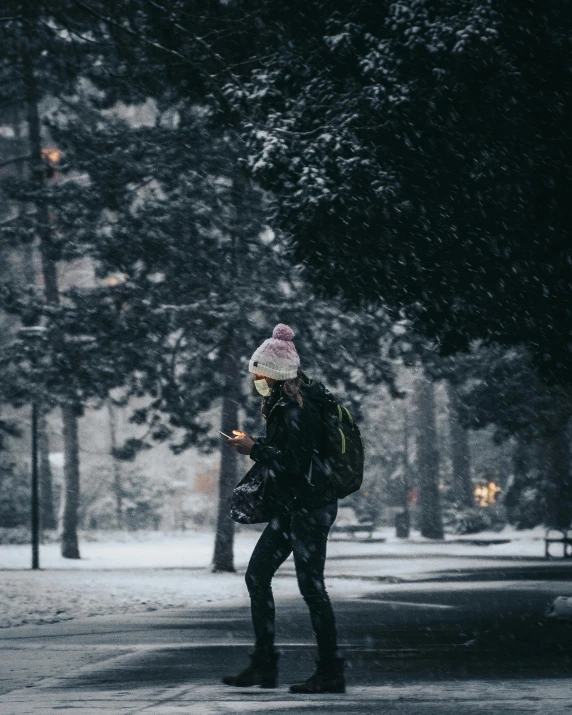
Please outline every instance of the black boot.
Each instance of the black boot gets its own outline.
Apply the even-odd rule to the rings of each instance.
[[[290,693],[305,694],[334,693],[345,693],[344,662],[343,658],[318,659],[316,672],[307,680],[303,683],[294,684],[290,688]]]
[[[221,679],[224,684],[239,687],[249,687],[257,685],[263,688],[276,688],[278,685],[278,664],[279,654],[275,652],[267,653],[255,653],[250,656],[251,662],[249,666],[235,676],[226,676]]]

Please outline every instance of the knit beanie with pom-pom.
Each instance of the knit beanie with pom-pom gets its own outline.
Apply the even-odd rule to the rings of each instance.
[[[277,324],[273,331],[272,337],[264,341],[251,357],[249,364],[249,372],[278,380],[288,380],[297,377],[300,361],[293,342],[294,332],[290,327],[284,324]]]

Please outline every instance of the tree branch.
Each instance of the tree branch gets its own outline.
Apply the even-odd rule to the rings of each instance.
[[[2,168],[11,164],[18,163],[24,161],[28,161],[34,158],[30,155],[26,154],[21,156],[11,158],[2,162],[0,162],[0,168]]]
[[[19,95],[15,95],[12,97],[7,99],[0,103],[0,109],[3,109],[5,107],[25,101],[23,100],[25,99],[23,95],[17,96]]]
[[[178,51],[170,49],[156,42],[149,39],[120,23],[108,16],[102,15],[81,0],[74,0],[75,3],[84,9],[90,14],[108,25],[126,33],[131,36],[156,49],[181,59],[184,63],[189,65],[211,80],[213,76],[200,68],[200,64],[193,61]],[[229,72],[230,76],[241,88],[242,84],[237,76],[231,71],[231,67],[226,63],[221,55],[217,52],[202,38],[195,35],[190,36],[200,45]],[[175,22],[174,26],[188,34],[188,30]],[[217,93],[226,101],[223,93],[217,89]]]
[[[33,216],[37,215],[35,211],[22,214],[21,213],[4,220],[4,221],[0,222],[0,227],[8,226],[15,222],[19,219]]]
[[[146,44],[166,53],[177,57],[185,62],[185,64],[193,64],[188,58],[175,50],[172,50],[142,36],[136,32],[116,21],[112,18],[101,14],[80,0],[74,0],[75,4],[81,7],[94,17],[105,23],[122,31],[129,35],[137,38]]]

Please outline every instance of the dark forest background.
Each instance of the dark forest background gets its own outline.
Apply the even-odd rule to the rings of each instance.
[[[4,0],[0,13],[0,522],[3,540],[19,539],[28,524],[30,406],[38,409],[42,515],[45,538],[58,538],[67,558],[79,558],[81,530],[216,528],[215,570],[233,570],[233,525],[228,516],[228,497],[247,465],[222,447],[216,429],[262,430],[258,406],[248,387],[248,357],[279,321],[292,324],[305,369],[325,382],[363,425],[368,465],[364,489],[347,501],[359,519],[382,524],[400,514],[427,538],[514,526],[568,528],[572,519],[570,446],[572,326],[570,68],[572,17],[570,2],[348,1],[194,0]]]

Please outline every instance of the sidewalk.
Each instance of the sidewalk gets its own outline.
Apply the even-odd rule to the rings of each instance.
[[[457,543],[407,542],[330,542],[326,581],[337,615],[342,649],[347,661],[348,694],[305,698],[288,694],[288,684],[305,678],[312,671],[315,648],[306,607],[298,593],[292,563],[287,561],[274,582],[277,607],[277,640],[282,651],[280,688],[274,692],[257,689],[236,690],[220,685],[220,676],[243,666],[251,645],[251,624],[243,571],[256,535],[245,533],[237,540],[237,574],[212,574],[206,567],[211,545],[202,538],[186,537],[173,552],[169,545],[128,544],[125,550],[100,543],[84,550],[85,560],[66,564],[65,570],[27,571],[4,569],[0,589],[5,604],[15,600],[20,611],[44,603],[56,622],[0,629],[0,715],[61,715],[65,710],[83,715],[220,715],[243,712],[280,715],[304,708],[311,714],[329,710],[332,715],[371,713],[409,715],[572,714],[572,625],[545,618],[546,607],[556,595],[572,596],[572,564],[535,556],[541,544],[537,538],[518,544],[485,547]],[[174,568],[160,569],[156,560],[162,550]],[[107,615],[80,618],[86,607]],[[104,559],[111,553],[116,561],[111,565]],[[181,558],[194,568],[181,568]],[[0,565],[7,553],[0,548]]]
[[[220,685],[220,676],[243,665],[252,641],[248,605],[225,605],[124,616],[109,616],[0,630],[0,715],[60,715],[64,710],[86,715],[219,715],[244,712],[286,714],[304,707],[311,714],[329,710],[333,715],[371,713],[418,715],[528,714],[567,715],[572,711],[572,664],[568,626],[543,619],[545,605],[554,594],[572,595],[572,581],[528,581],[524,564],[519,581],[470,581],[392,584],[369,583],[369,592],[334,600],[344,654],[347,660],[348,694],[306,698],[288,694],[287,684],[307,677],[313,666],[314,646],[305,606],[299,597],[277,597],[277,636],[282,652],[280,689],[270,692],[256,688],[237,691]]]

